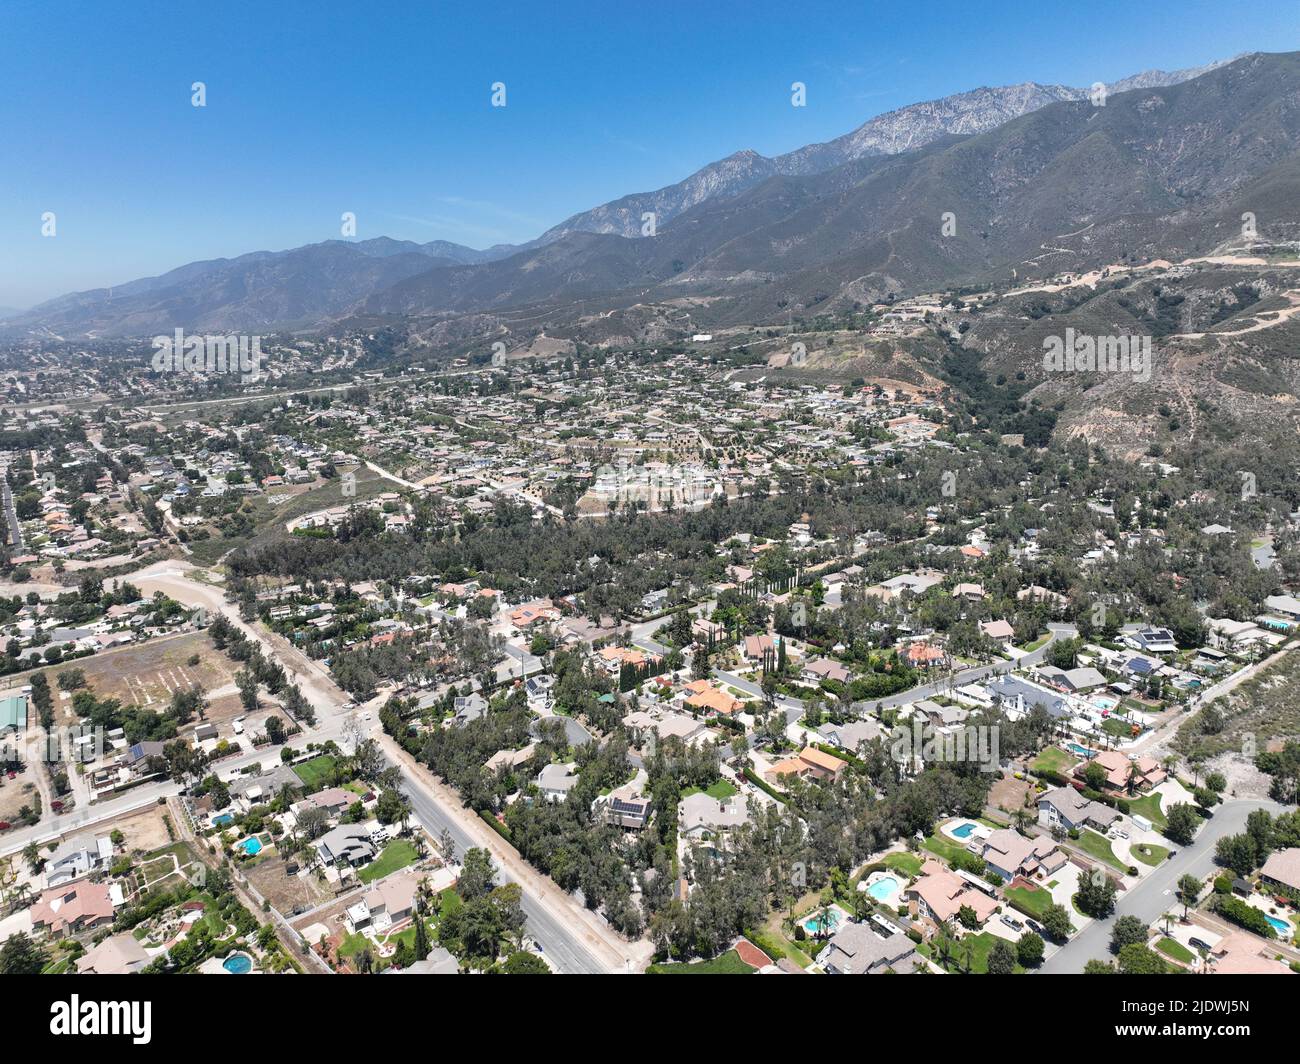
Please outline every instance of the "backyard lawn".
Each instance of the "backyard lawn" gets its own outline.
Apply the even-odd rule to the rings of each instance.
[[[882,863],[891,870],[901,872],[910,877],[915,877],[919,875],[923,860],[917,855],[910,852],[897,852],[886,855]]]
[[[925,840],[922,847],[941,857],[950,864],[955,860],[959,859],[959,855],[973,856],[964,846],[937,832]]]
[[[358,878],[365,883],[369,883],[415,862],[419,857],[414,845],[407,839],[395,839],[387,844],[381,854],[373,861],[358,872]]]
[[[1031,764],[1031,771],[1038,773],[1056,773],[1062,775],[1068,775],[1070,768],[1076,763],[1077,759],[1059,747],[1051,746],[1041,751]]]
[[[951,950],[947,969],[954,972],[964,972],[966,968],[966,950],[969,943],[971,949],[970,970],[972,974],[987,974],[987,963],[989,954],[996,943],[1004,940],[986,931],[974,935],[968,934],[954,944]],[[933,941],[917,948],[937,964],[944,966]],[[1015,972],[1022,972],[1023,968],[1017,963]]]
[[[736,787],[729,781],[725,779],[720,779],[703,791],[708,795],[716,800],[721,801],[734,796],[739,793]],[[700,791],[700,787],[689,787],[681,790],[680,797],[685,798]]]
[[[755,970],[741,960],[736,951],[733,949],[712,960],[690,963],[669,963],[653,964],[646,969],[646,974],[752,974]]]

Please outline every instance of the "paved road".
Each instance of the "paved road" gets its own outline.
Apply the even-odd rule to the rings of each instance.
[[[1151,925],[1166,911],[1177,904],[1176,887],[1178,879],[1188,873],[1204,878],[1215,868],[1213,860],[1216,842],[1224,836],[1242,832],[1249,813],[1262,808],[1276,815],[1286,811],[1286,807],[1267,801],[1240,800],[1227,802],[1216,808],[1215,815],[1205,823],[1193,844],[1178,850],[1177,856],[1164,862],[1131,889],[1122,894],[1111,917],[1092,921],[1077,935],[1048,958],[1037,972],[1044,974],[1080,973],[1089,959],[1110,959],[1109,947],[1111,931],[1117,917],[1132,915]]]
[[[0,470],[0,482],[3,494],[2,503],[9,528],[8,542],[16,555],[23,552],[25,546],[23,540],[20,524],[16,514],[12,492],[6,476],[7,470]]]
[[[596,917],[530,865],[475,814],[463,808],[446,787],[423,772],[410,770],[409,759],[388,736],[376,734],[392,762],[404,770],[402,790],[408,796],[415,817],[435,841],[446,831],[450,833],[460,859],[469,847],[487,848],[492,854],[502,882],[518,882],[525,888],[521,899],[529,934],[541,947],[547,958],[563,974],[608,974],[643,969],[650,949],[646,943],[626,944]]]
[[[1052,623],[1049,627],[1049,638],[1042,646],[1013,660],[1000,660],[989,665],[972,667],[955,674],[951,681],[945,679],[921,685],[895,695],[873,701],[854,703],[854,709],[863,713],[880,708],[900,706],[945,692],[951,687],[956,688],[998,674],[1008,673],[1018,668],[1039,663],[1044,659],[1052,643],[1059,638],[1071,638],[1077,635],[1077,629],[1070,625]],[[762,698],[763,694],[760,686],[735,674],[716,669],[712,672],[714,677],[754,697]],[[785,713],[788,725],[797,722],[806,709],[804,700],[777,695],[776,706]]]

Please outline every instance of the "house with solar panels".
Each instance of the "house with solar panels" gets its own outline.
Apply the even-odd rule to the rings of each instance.
[[[639,792],[634,784],[628,784],[597,798],[593,805],[593,811],[603,822],[622,828],[626,831],[640,832],[649,822],[652,815],[651,799]]]

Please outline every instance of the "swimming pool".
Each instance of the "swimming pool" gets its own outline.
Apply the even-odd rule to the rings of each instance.
[[[1110,710],[1115,708],[1117,704],[1117,700],[1106,697],[1099,696],[1092,699],[1092,705],[1097,708],[1103,710]]]
[[[213,825],[219,827],[223,827],[234,822],[232,814],[221,814],[213,819]]]
[[[1096,755],[1096,751],[1090,749],[1082,746],[1076,743],[1070,742],[1068,746],[1075,754],[1086,759],[1090,759]]]
[[[877,901],[883,901],[894,893],[898,887],[898,880],[891,876],[884,876],[867,886],[867,893]]]
[[[256,856],[263,848],[259,839],[253,836],[244,840],[240,845],[248,856]]]
[[[963,840],[968,838],[975,830],[976,825],[971,822],[966,822],[957,827],[951,829],[950,834],[955,837]]]
[[[1289,939],[1292,933],[1290,925],[1285,921],[1266,914],[1267,921],[1271,925],[1281,938],[1285,939]]]
[[[246,974],[251,971],[253,965],[252,960],[247,954],[237,952],[228,957],[223,963],[222,966],[226,971],[232,974]]]
[[[831,910],[826,914],[825,923],[818,917],[813,917],[805,921],[803,925],[806,931],[814,935],[820,934],[826,931],[833,931],[837,926],[840,920],[839,914],[835,910]]]

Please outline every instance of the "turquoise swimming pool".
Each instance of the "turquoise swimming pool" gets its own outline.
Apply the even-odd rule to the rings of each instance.
[[[1271,925],[1282,939],[1290,939],[1292,932],[1290,925],[1285,921],[1266,914],[1267,921]]]
[[[232,974],[246,974],[251,971],[253,965],[252,960],[247,954],[241,953],[234,953],[223,962],[222,967],[228,972]]]
[[[976,825],[971,822],[966,822],[955,828],[951,829],[950,835],[960,839],[968,839],[975,830]]]
[[[868,885],[867,892],[871,897],[878,901],[883,901],[894,893],[899,885],[898,880],[891,876],[885,876]]]
[[[1096,751],[1082,746],[1076,743],[1072,742],[1067,744],[1069,749],[1079,756],[1088,759],[1096,756]]]
[[[818,935],[828,931],[834,931],[840,921],[839,913],[831,909],[826,916],[825,923],[818,917],[813,917],[805,921],[803,926],[808,933]]]
[[[262,848],[262,844],[259,839],[254,836],[250,836],[241,843],[241,846],[248,856],[254,856],[261,852]]]

